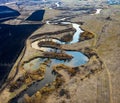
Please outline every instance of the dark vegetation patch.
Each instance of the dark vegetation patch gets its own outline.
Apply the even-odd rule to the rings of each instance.
[[[65,90],[66,89],[61,89],[59,93],[59,95],[60,97],[65,96],[66,96],[67,99],[70,99],[70,96],[69,91]]]
[[[61,37],[61,41],[65,42],[69,42],[72,41],[73,37],[73,35],[71,34],[66,34],[68,35],[63,35],[65,36]]]
[[[61,60],[70,60],[74,57],[72,56],[67,54],[61,51],[59,54],[56,50],[56,52],[45,52],[43,53],[44,57],[51,58],[53,58]]]
[[[56,48],[60,48],[60,44],[52,41],[46,40],[48,41],[40,41],[38,44],[39,47],[47,47]]]
[[[90,32],[86,31],[82,32],[84,33],[81,33],[79,41],[89,40],[90,39],[94,38],[94,34]]]
[[[112,18],[109,16],[105,18],[107,19],[105,20],[110,20],[111,22]]]
[[[65,29],[53,32],[49,32],[37,34],[30,37],[30,39],[34,39],[38,38],[42,36],[49,35],[55,35],[67,32],[73,31],[74,33],[75,29],[71,28],[67,28],[69,29]]]

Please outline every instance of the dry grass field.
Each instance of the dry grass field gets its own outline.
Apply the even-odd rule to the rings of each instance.
[[[120,103],[120,81],[119,77],[120,71],[120,5],[110,5],[112,6],[107,6],[103,7],[101,13],[96,15],[86,14],[81,15],[77,14],[77,17],[75,14],[73,18],[68,21],[80,23],[81,21],[85,24],[81,25],[81,28],[94,34],[95,35],[93,39],[80,42],[73,44],[69,44],[60,46],[64,49],[75,50],[80,51],[87,47],[95,51],[98,57],[92,58],[87,64],[77,67],[80,71],[73,76],[70,76],[68,72],[64,70],[60,70],[59,73],[63,75],[62,79],[64,78],[66,82],[59,88],[42,97],[41,101],[39,101],[35,100],[36,96],[37,97],[36,93],[34,98],[35,102],[33,103]],[[33,36],[37,34],[42,34],[50,32],[62,31],[66,29],[68,29],[72,27],[71,25],[65,25],[67,26],[60,25],[44,24],[41,28],[37,29],[31,36]],[[26,43],[26,47],[27,47],[23,58],[21,62],[26,61],[36,56],[41,55],[42,55],[42,52],[35,50],[34,51],[31,47],[31,41],[29,37]],[[66,10],[57,10],[45,8],[46,10],[44,20],[41,22],[44,23],[48,20],[52,20],[58,16],[61,16],[63,12],[64,13],[69,12]],[[102,3],[100,2],[104,2],[107,0],[93,0],[75,0],[73,3],[73,0],[62,0],[65,4],[66,5],[77,7],[79,5],[83,5],[79,3],[83,3],[85,6],[84,2],[92,3],[95,1],[100,3],[97,3],[96,7]],[[0,95],[0,103],[6,98],[6,99],[5,103],[11,98],[11,95],[14,97],[15,93],[12,94],[8,91],[8,86]],[[87,74],[91,68],[97,69],[101,69],[102,67],[102,70],[94,74],[89,75],[89,76],[84,79],[81,79],[81,77]],[[66,33],[61,33],[61,35],[50,35],[51,37],[61,39],[59,38],[63,37],[68,34],[68,32]],[[16,62],[16,63],[13,68],[13,71],[15,71],[16,66],[21,56],[20,56]],[[98,65],[101,60],[102,62],[102,66]],[[73,15],[71,14],[66,14],[67,17]],[[27,103],[32,103],[30,102],[24,102]],[[29,98],[30,101],[30,97],[26,97]],[[81,74],[83,73],[84,75]],[[41,94],[40,97],[41,98]]]

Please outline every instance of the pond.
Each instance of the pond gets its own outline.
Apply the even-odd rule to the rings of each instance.
[[[6,6],[0,6],[0,22],[1,22],[11,19],[15,18],[21,14],[17,11],[10,8]]]
[[[66,53],[74,57],[70,60],[64,60],[54,59],[50,59],[51,61],[50,65],[52,66],[55,65],[60,64],[64,64],[71,67],[75,67],[85,64],[88,60],[88,59],[85,55],[80,52],[76,51],[66,51]],[[34,59],[29,62],[24,64],[24,66],[25,70],[29,71],[33,71],[39,69],[40,64],[44,62],[47,58],[46,59],[44,58],[38,58]],[[49,51],[50,49],[50,48],[47,50],[47,48],[43,50],[46,50]],[[44,46],[43,48],[45,48]]]
[[[44,17],[45,10],[38,10],[34,12],[25,20],[32,21],[42,21],[43,19],[43,15]]]
[[[25,44],[25,41],[31,34],[32,33],[42,25],[40,24],[26,24],[16,25],[12,25],[0,24],[0,29],[1,27],[0,32],[0,84],[4,84],[1,82],[6,76],[7,78],[7,76],[15,62],[22,50]]]

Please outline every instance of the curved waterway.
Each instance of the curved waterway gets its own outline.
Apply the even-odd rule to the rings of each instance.
[[[65,22],[61,22],[61,24],[68,25],[68,24],[73,26],[73,27],[76,31],[73,36],[73,37],[72,41],[68,42],[67,43],[67,44],[71,44],[79,42],[79,38],[81,33],[84,32],[80,27],[81,26],[75,23]],[[44,51],[45,48],[41,47],[38,46],[38,43],[42,41],[45,41],[47,39],[41,39],[39,40],[38,40],[34,42],[31,44],[32,48],[39,50],[40,50]],[[61,44],[66,44],[66,42],[61,41],[57,39],[51,39],[51,41]],[[49,22],[51,21],[48,21],[45,23],[50,24]],[[53,24],[53,23],[52,22],[52,24]],[[55,22],[55,24],[56,24],[56,23]]]
[[[81,33],[84,32],[80,27],[81,26],[75,23],[66,22],[62,22],[60,23],[65,25],[66,24],[72,24],[73,27],[76,31],[73,36],[73,38],[71,42],[69,43],[71,44],[79,42],[79,38]]]
[[[36,82],[33,84],[28,88],[24,91],[17,97],[12,100],[11,103],[16,103],[14,102],[21,103],[22,103],[23,99],[23,96],[25,93],[29,95],[30,96],[31,96],[47,84],[48,84],[54,81],[56,77],[54,73],[52,72],[53,70],[52,71],[52,66],[54,66],[58,64],[64,64],[71,67],[76,67],[84,64],[87,63],[88,59],[89,58],[85,56],[85,55],[80,52],[76,51],[65,51],[66,54],[73,56],[74,57],[70,60],[64,60],[54,59],[50,59],[51,62],[47,65],[46,70],[45,76],[43,80]],[[33,71],[39,69],[39,65],[40,67],[41,63],[45,62],[48,58],[37,58],[35,59],[34,59],[29,62],[24,64],[24,68],[29,71]],[[76,30],[76,31],[73,36],[73,40],[70,42],[68,43],[70,44],[77,43],[79,41],[80,33],[82,33],[83,32],[79,26],[78,24],[67,22],[62,22],[62,24],[66,25],[66,24],[68,25],[69,24],[73,26]],[[42,47],[38,46],[39,42],[44,41],[45,41],[45,39],[41,39],[36,41],[31,44],[32,48],[37,49],[35,50],[40,50],[44,52],[54,51],[55,50],[54,48],[46,47]],[[63,42],[57,39],[50,39],[54,42],[56,42],[62,45],[62,44],[66,44],[66,42]],[[59,50],[56,51],[59,52]]]
[[[76,67],[86,63],[88,60],[88,59],[85,55],[80,52],[76,51],[65,51],[66,54],[71,55],[74,57],[70,60],[64,60],[54,59],[50,59],[51,63],[50,64],[51,66],[60,64],[64,64],[71,67]],[[29,62],[25,64],[24,65],[25,70],[30,71],[28,70],[33,71],[39,69],[39,66],[48,58],[37,58],[33,60],[32,60]],[[44,51],[50,51],[54,49],[51,48],[43,47],[44,49]]]

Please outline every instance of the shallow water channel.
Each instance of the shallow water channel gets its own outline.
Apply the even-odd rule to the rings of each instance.
[[[42,82],[45,81],[47,82],[43,84],[47,84],[48,84],[48,83],[53,81],[55,78],[55,76],[53,76],[52,71],[52,66],[59,64],[63,64],[71,67],[75,67],[85,64],[88,60],[88,59],[85,55],[80,52],[76,51],[65,51],[66,54],[73,56],[73,58],[72,59],[68,61],[69,60],[50,59],[51,61],[51,63],[50,63],[48,68],[46,70],[47,73],[45,74],[45,78],[46,79],[42,80]],[[33,71],[38,69],[41,63],[42,63],[48,58],[36,58],[25,64],[24,63],[24,68],[29,71],[30,69],[30,71],[34,70]],[[75,27],[76,31],[75,33],[74,33],[72,41],[69,42],[69,44],[77,43],[79,41],[80,33],[85,32],[83,31],[82,31],[78,24],[67,22],[62,22],[62,24],[67,25],[65,24],[69,24],[73,26],[74,29]],[[39,40],[38,40],[34,42],[31,44],[32,48],[43,51],[44,52],[48,51],[46,52],[48,52],[56,50],[54,48],[46,47],[39,47],[39,42],[44,41],[45,41],[45,39],[41,39]],[[63,44],[65,44],[65,42],[63,42],[57,39],[51,39],[51,41],[56,42],[62,45]],[[38,90],[41,88],[39,86],[42,85],[40,82],[40,85],[38,86]],[[30,93],[30,88],[29,90],[29,94],[33,94],[32,90],[33,91],[31,88],[32,92],[31,90],[32,93]],[[56,51],[59,52],[59,51],[60,50]],[[34,87],[33,85],[32,87]]]
[[[53,66],[54,65],[60,64],[64,64],[71,67],[75,67],[85,64],[88,60],[88,59],[85,55],[80,52],[74,51],[66,51],[65,53],[73,56],[74,57],[70,60],[65,60],[53,59],[49,59],[51,60],[51,64],[49,64]],[[38,58],[34,59],[29,62],[24,64],[25,71],[26,70],[27,70],[30,71],[28,70],[33,71],[39,69],[40,64],[44,62],[47,58]],[[46,51],[47,48],[43,47],[41,48],[45,48]],[[48,51],[51,49],[49,48],[48,48]]]
[[[33,84],[27,89],[20,94],[18,98],[17,96],[17,101],[18,103],[22,103],[22,98],[25,93],[29,95],[30,96],[31,96],[35,93],[41,88],[45,86],[45,85],[50,83],[54,81],[56,76],[52,72],[52,66],[54,66],[58,64],[62,64],[72,67],[76,67],[84,64],[87,63],[88,59],[89,58],[85,56],[85,55],[80,52],[76,51],[65,51],[66,54],[73,56],[74,57],[70,60],[64,60],[54,59],[50,59],[51,62],[47,65],[46,69],[45,78],[43,80],[36,82]],[[49,58],[36,58],[34,59],[29,62],[24,64],[24,69],[30,71],[28,70],[33,71],[39,69],[39,67],[44,61],[48,59]],[[69,44],[77,43],[79,41],[80,33],[84,32],[80,29],[78,24],[72,23],[68,23],[73,25],[73,28],[77,29],[76,30],[76,31],[73,36],[73,39]],[[47,51],[47,52],[56,50],[54,48],[46,47],[39,47],[38,44],[40,41],[45,41],[45,39],[41,39],[36,41],[31,44],[32,48],[36,49],[37,50],[42,50],[43,52]],[[52,39],[52,41],[56,42],[62,45],[63,44],[65,44],[65,42],[63,42],[57,39]],[[13,99],[11,103],[17,102],[16,101],[16,99]],[[64,22],[64,24],[69,24],[66,22]]]

